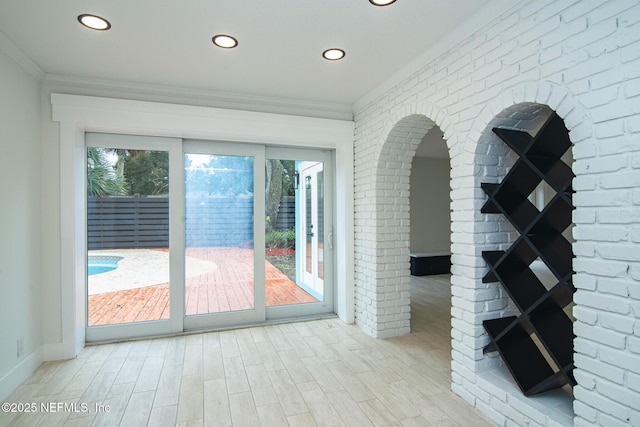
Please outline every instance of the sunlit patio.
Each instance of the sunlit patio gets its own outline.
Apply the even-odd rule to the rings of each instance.
[[[119,268],[111,272],[89,277],[88,316],[88,325],[92,326],[164,319],[169,319],[168,252],[164,249],[151,250],[137,250],[131,258],[137,257],[134,262],[123,259]],[[191,315],[253,309],[253,249],[221,247],[187,248],[185,294],[186,314]],[[266,260],[266,305],[271,306],[317,302],[315,298],[298,286],[286,275],[272,264]],[[96,252],[122,252],[117,250]]]

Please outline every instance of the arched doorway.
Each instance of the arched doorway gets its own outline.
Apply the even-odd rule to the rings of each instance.
[[[450,346],[450,321],[451,301],[450,268],[451,227],[450,192],[450,162],[449,153],[442,130],[435,125],[424,137],[417,149],[412,164],[410,183],[410,253],[411,263],[410,267],[411,311],[411,332],[428,332],[431,336],[435,333],[444,346]]]
[[[393,125],[379,151],[374,154],[375,167],[365,185],[357,185],[355,194],[356,200],[355,274],[357,286],[355,290],[356,310],[356,323],[368,334],[377,338],[383,338],[408,334],[410,330],[410,220],[409,205],[411,165],[416,151],[425,136],[436,124],[424,114],[411,114],[400,119]],[[356,180],[363,182],[359,175],[356,167]]]

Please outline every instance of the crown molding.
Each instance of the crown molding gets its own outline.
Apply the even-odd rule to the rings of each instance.
[[[45,73],[40,66],[24,53],[0,30],[0,50],[5,53],[24,70],[39,81],[43,80],[45,76]]]
[[[448,51],[452,50],[457,45],[489,25],[498,17],[520,6],[521,1],[507,0],[494,0],[486,5],[480,10],[467,19],[463,21],[451,31],[445,35],[435,44],[431,46],[425,51],[378,86],[353,104],[353,110],[356,111],[371,103],[391,89],[401,83],[414,74]]]
[[[142,83],[118,81],[51,74],[46,74],[43,81],[43,86],[46,91],[72,94],[168,103],[270,113],[286,114],[290,115],[353,121],[353,106],[345,104],[315,102],[296,99],[268,97],[236,93],[154,85]]]

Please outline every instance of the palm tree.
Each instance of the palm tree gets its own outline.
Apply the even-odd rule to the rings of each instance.
[[[87,148],[87,193],[94,196],[101,197],[112,195],[120,195],[124,194],[124,189],[123,182],[117,176],[113,167],[109,162],[103,149],[92,147]]]

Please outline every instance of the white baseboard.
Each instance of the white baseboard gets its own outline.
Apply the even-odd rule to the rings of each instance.
[[[22,383],[43,363],[43,347],[41,346],[22,360],[16,366],[3,376],[0,379],[0,401],[3,401]]]

